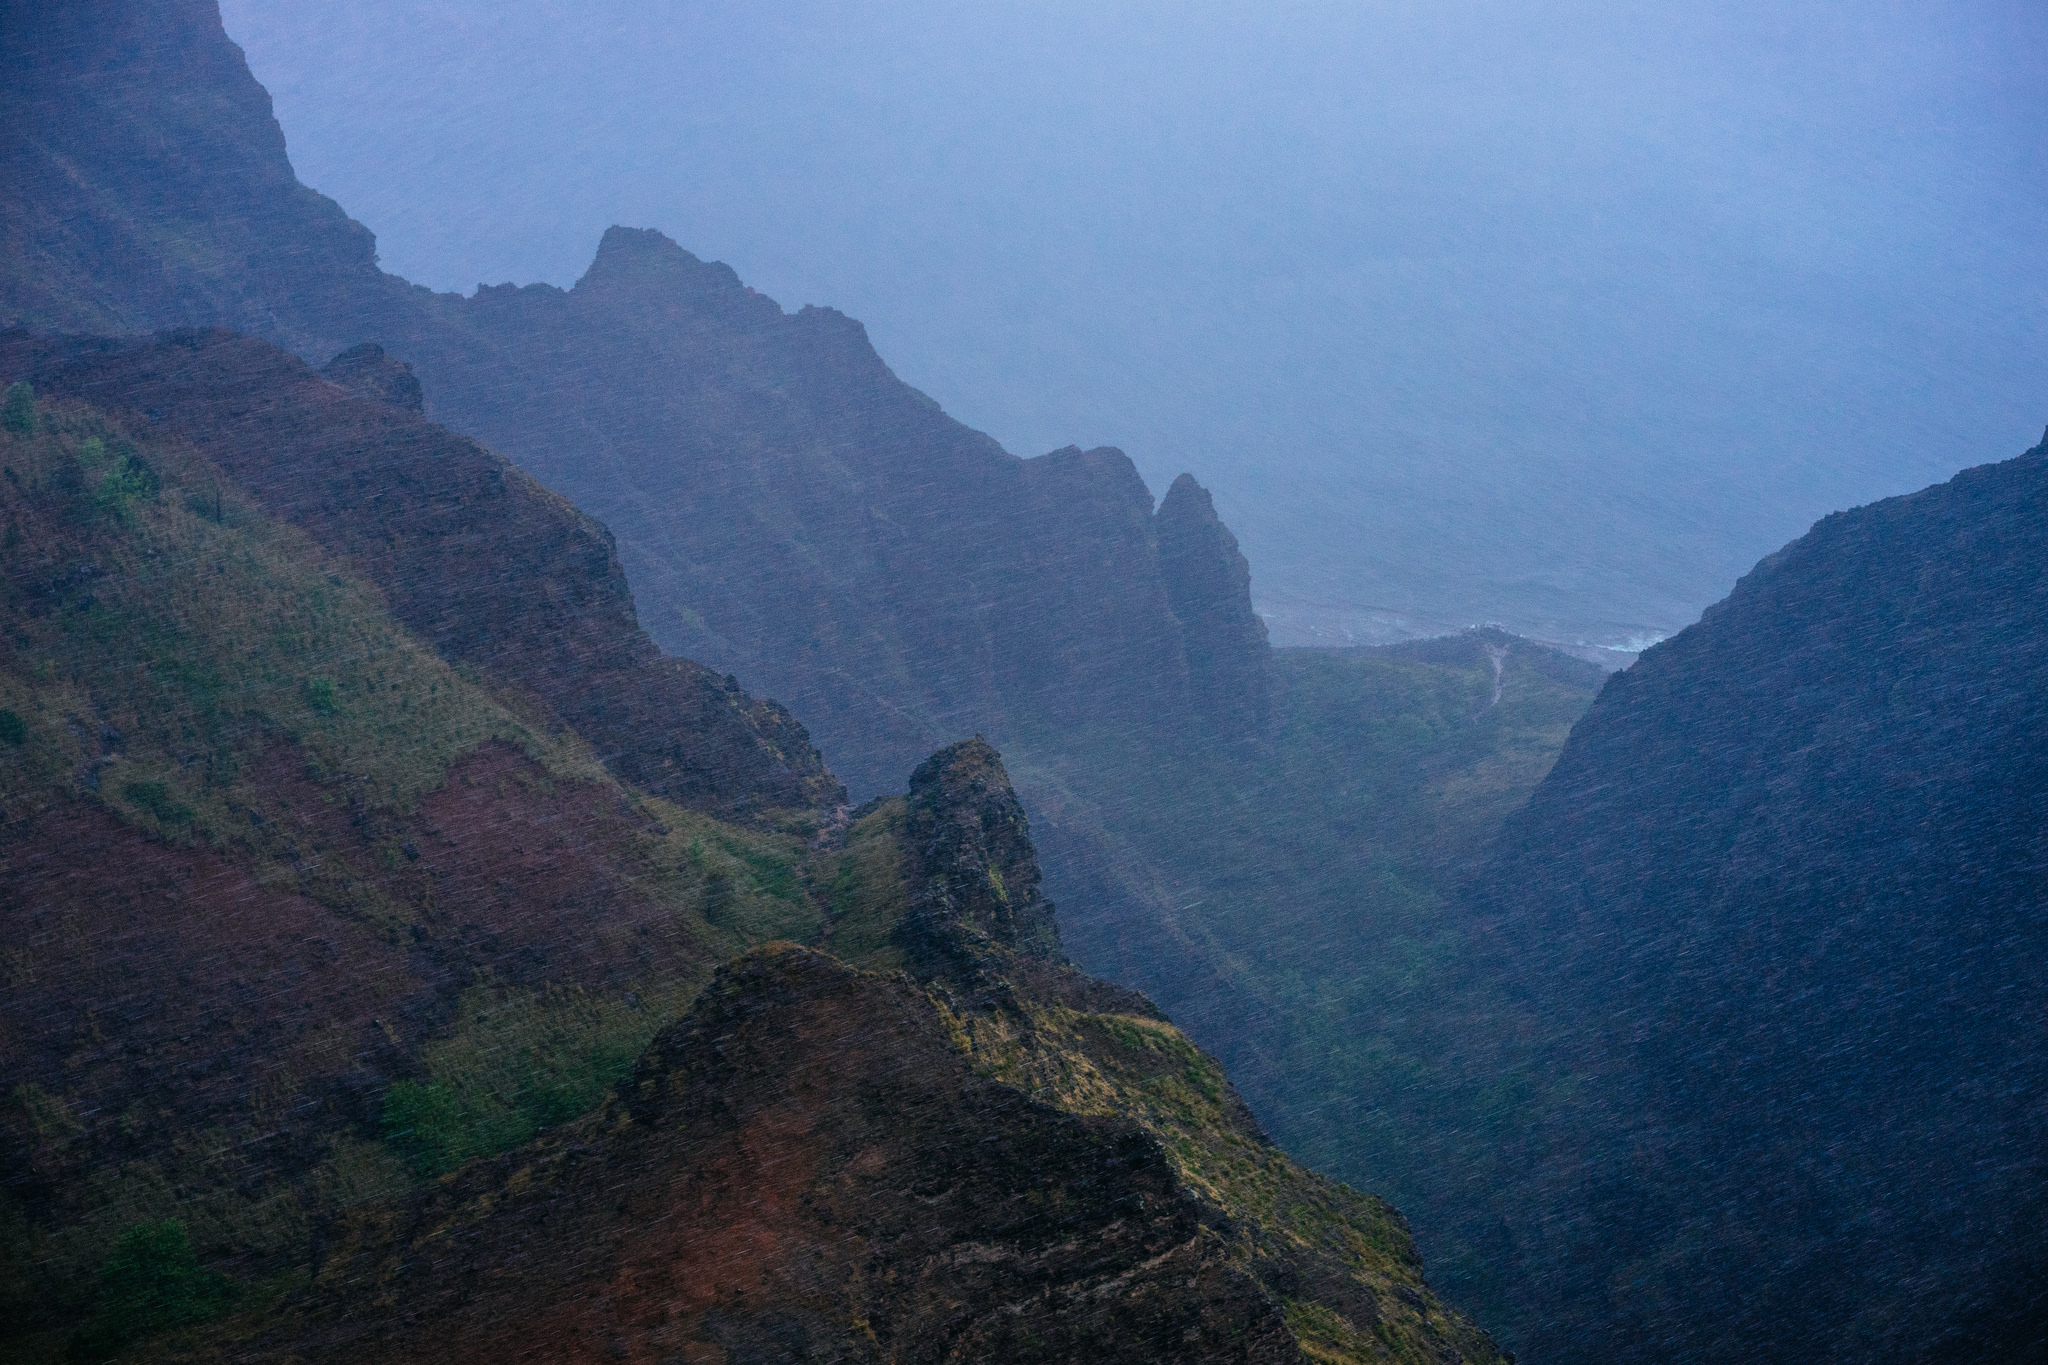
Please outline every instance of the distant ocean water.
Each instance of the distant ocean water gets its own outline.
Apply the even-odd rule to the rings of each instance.
[[[1571,629],[1552,623],[1501,620],[1475,614],[1467,619],[1427,615],[1384,606],[1281,598],[1262,598],[1254,603],[1274,646],[1335,648],[1380,646],[1456,634],[1464,630],[1492,626],[1613,670],[1628,667],[1642,651],[1666,638],[1673,632],[1648,626],[1617,624],[1607,629]]]

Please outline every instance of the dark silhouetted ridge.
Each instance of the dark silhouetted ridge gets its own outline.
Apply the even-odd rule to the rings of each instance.
[[[2043,1350],[2041,1192],[2048,1183],[2048,800],[2048,443],[2012,461],[1965,470],[1946,484],[1831,516],[1759,565],[1700,621],[1610,680],[1507,838],[1477,902],[1494,923],[1495,968],[1524,991],[1548,1030],[1531,1063],[1541,1075],[1572,1074],[1578,1097],[1533,1132],[1501,1204],[1521,1241],[1512,1280],[1536,1352],[1556,1360],[1983,1359],[1992,1348]]]

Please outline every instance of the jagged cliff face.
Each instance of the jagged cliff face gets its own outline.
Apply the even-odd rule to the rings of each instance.
[[[0,324],[102,334],[213,324],[266,336],[320,361],[363,338],[361,317],[398,284],[376,270],[373,237],[331,201],[297,183],[268,97],[223,31],[214,0],[94,1],[61,4],[8,0],[0,8],[10,70],[0,94],[0,279]]]
[[[1220,735],[1250,740],[1264,739],[1273,719],[1274,674],[1267,656],[1267,630],[1250,603],[1250,568],[1234,536],[1216,515],[1211,497],[1189,474],[1177,477],[1158,509],[1157,526],[1160,566],[1172,610],[1182,626],[1193,698]]]
[[[892,789],[932,747],[982,729],[1002,740],[1042,729],[1175,727],[1200,716],[1233,726],[1264,717],[1265,645],[1205,608],[1183,619],[1169,606],[1147,490],[1121,452],[1071,450],[1020,462],[894,378],[854,321],[826,308],[791,314],[656,233],[614,228],[575,289],[488,287],[469,300],[421,291],[375,269],[372,236],[294,178],[271,107],[207,3],[108,3],[7,8],[10,47],[27,55],[1,98],[10,129],[0,193],[0,321],[40,329],[114,334],[193,325],[229,327],[274,341],[316,365],[366,341],[413,365],[431,415],[493,448],[609,526],[655,642],[780,699],[807,720],[835,766],[863,796]],[[1190,657],[1203,673],[1191,694]]]
[[[439,298],[406,336],[379,338],[415,363],[435,415],[504,452],[613,528],[652,634],[667,649],[734,672],[792,706],[861,796],[892,788],[932,746],[980,729],[1003,741],[1099,729],[1176,731],[1210,718],[1234,726],[1265,710],[1266,643],[1230,615],[1252,616],[1241,557],[1214,534],[1180,537],[1171,575],[1164,564],[1150,495],[1121,451],[1070,449],[1019,461],[891,375],[855,321],[821,307],[787,315],[721,265],[702,262],[657,233],[613,228],[575,288],[486,289],[470,300]],[[1169,580],[1228,598],[1179,614]]]
[[[1568,1073],[1578,1094],[1523,1140],[1505,1207],[1520,1241],[1516,1289],[1534,1350],[1559,1360],[2023,1358],[2044,1348],[2043,1190],[2048,1187],[2048,1071],[2040,1039],[2048,992],[2048,635],[2048,445],[1925,491],[1832,516],[1760,565],[1698,623],[1610,682],[1509,834],[1509,849],[1481,886],[1480,909],[1495,918],[1496,971],[1525,991],[1547,1030],[1529,1066],[1538,1074]]]

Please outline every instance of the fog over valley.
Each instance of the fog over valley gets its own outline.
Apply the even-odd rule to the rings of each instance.
[[[1385,638],[1493,619],[1543,639],[1637,646],[1686,624],[1754,562],[1827,512],[1911,489],[2034,439],[2048,361],[2048,15],[2036,4],[1619,4],[962,5],[896,0],[866,6],[382,1],[342,6],[224,0],[225,25],[273,96],[299,174],[376,232],[384,268],[439,289],[578,279],[606,225],[654,226],[784,304],[827,303],[861,320],[896,373],[1017,454],[1108,442],[1129,452],[1157,495],[1184,468],[1209,485],[1252,562],[1256,598],[1279,643]]]

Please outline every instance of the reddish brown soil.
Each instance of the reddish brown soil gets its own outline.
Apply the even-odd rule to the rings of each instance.
[[[412,955],[438,958],[467,985],[481,969],[510,984],[611,984],[703,960],[701,945],[677,934],[672,907],[634,888],[647,849],[635,837],[645,826],[615,789],[556,780],[511,746],[494,742],[462,758],[409,817],[335,799],[332,790],[307,781],[295,750],[283,745],[272,751],[255,775],[255,783],[290,811],[282,822],[302,840],[308,856],[338,858],[412,913]],[[373,854],[395,844],[411,850],[405,862],[388,869]]]
[[[710,953],[677,926],[672,908],[635,889],[636,823],[611,789],[556,781],[510,746],[491,745],[454,765],[447,783],[404,820],[335,798],[335,790],[307,781],[296,751],[280,745],[255,777],[274,798],[304,867],[335,859],[368,876],[413,919],[411,925],[316,903],[292,886],[261,885],[231,856],[149,838],[87,802],[61,800],[14,814],[0,835],[0,937],[8,986],[0,995],[0,1074],[62,1097],[83,1130],[68,1143],[27,1132],[17,1109],[5,1159],[9,1183],[32,1206],[80,1188],[69,1176],[117,1160],[162,1157],[175,1141],[212,1128],[238,1142],[250,1169],[284,1176],[319,1158],[336,1127],[373,1124],[384,1089],[411,1068],[416,1046],[446,1026],[458,994],[477,981],[607,987],[704,969]],[[396,840],[419,853],[389,870],[373,855]]]
[[[1223,1240],[1179,1186],[1156,1142],[1128,1123],[1066,1116],[973,1074],[924,995],[903,980],[860,975],[821,955],[788,946],[763,949],[724,972],[690,1019],[657,1039],[600,1146],[559,1145],[474,1169],[415,1205],[401,1230],[360,1229],[366,1238],[325,1267],[314,1333],[295,1322],[291,1349],[312,1360],[733,1362],[770,1359],[1252,1361],[1300,1359],[1275,1306],[1251,1279],[1223,1262]],[[367,1300],[399,1311],[362,1313]]]

